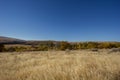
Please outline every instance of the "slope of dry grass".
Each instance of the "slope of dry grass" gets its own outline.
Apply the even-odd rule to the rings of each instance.
[[[13,53],[1,53],[0,56],[0,80],[120,80],[120,55],[118,54],[105,54],[108,52],[105,52],[105,51],[98,54],[88,51],[74,51],[67,53],[60,51],[52,51],[44,52],[40,51],[42,52],[25,52],[21,54]]]

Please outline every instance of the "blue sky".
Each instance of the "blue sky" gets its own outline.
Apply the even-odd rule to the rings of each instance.
[[[77,41],[120,41],[120,1],[118,0],[0,0],[0,36],[4,36],[18,38],[28,40],[58,40]]]

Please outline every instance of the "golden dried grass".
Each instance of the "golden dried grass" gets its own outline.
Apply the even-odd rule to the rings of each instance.
[[[99,54],[88,51],[71,51],[70,53],[66,54],[66,52],[62,51],[42,51],[40,52],[23,52],[22,54],[12,53],[1,53],[0,56],[0,80],[120,80],[120,55],[118,54],[107,54],[107,51],[101,52],[99,52]]]

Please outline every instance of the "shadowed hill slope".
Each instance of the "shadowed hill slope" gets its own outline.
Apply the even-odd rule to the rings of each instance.
[[[25,40],[24,40],[13,38],[8,37],[0,36],[0,44],[18,44],[26,42]]]

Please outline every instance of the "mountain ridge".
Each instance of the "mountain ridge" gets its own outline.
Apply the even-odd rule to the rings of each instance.
[[[22,43],[26,41],[27,40],[23,40],[15,38],[10,37],[0,36],[0,43],[8,44],[9,43]]]

